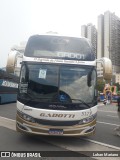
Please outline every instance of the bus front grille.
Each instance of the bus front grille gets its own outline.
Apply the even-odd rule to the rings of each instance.
[[[35,119],[36,123],[37,123],[41,125],[45,125],[58,126],[69,126],[78,125],[80,121],[81,120],[73,121],[55,121],[47,120]]]

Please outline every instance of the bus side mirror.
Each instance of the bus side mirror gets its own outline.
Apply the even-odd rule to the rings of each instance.
[[[102,75],[104,79],[110,81],[112,77],[112,63],[110,59],[105,57],[101,58],[96,60],[97,63],[101,63],[103,68],[103,75]]]
[[[90,88],[91,84],[91,72],[89,72],[87,76],[87,84]]]

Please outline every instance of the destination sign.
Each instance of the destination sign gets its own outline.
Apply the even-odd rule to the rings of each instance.
[[[79,60],[83,59],[84,61],[85,57],[85,54],[79,53],[64,52],[53,52],[47,51],[35,50],[34,52],[34,56],[45,57],[52,57],[56,58],[54,57],[58,58],[62,58],[66,59],[64,58],[69,59],[67,58],[72,59],[81,59]]]
[[[64,52],[53,52],[47,51],[35,50],[33,54],[34,57],[47,58],[61,59],[70,60],[84,60],[82,61],[87,60],[89,61],[94,60],[94,54],[90,53],[88,54],[78,53]]]
[[[11,81],[6,81],[4,80],[1,85],[2,86],[7,87],[18,88],[18,84],[17,83],[9,82]]]

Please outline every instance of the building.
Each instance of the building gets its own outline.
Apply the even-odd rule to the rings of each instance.
[[[98,25],[97,38],[97,58],[105,57],[104,56],[104,17],[102,14],[98,16]]]
[[[81,28],[81,36],[83,37],[87,37],[87,26],[86,25],[82,25]]]
[[[119,83],[120,85],[120,74],[114,74],[112,80],[113,83]]]
[[[97,55],[97,31],[95,27],[95,26],[90,23],[86,25],[82,25],[81,28],[81,36],[89,39],[93,47],[93,50],[95,54],[96,57]]]
[[[97,58],[106,57],[111,59],[113,67],[113,74],[120,73],[120,19],[114,14],[116,13],[112,13],[109,11],[107,11],[103,14],[105,15],[99,15],[98,18],[98,30],[97,47]]]

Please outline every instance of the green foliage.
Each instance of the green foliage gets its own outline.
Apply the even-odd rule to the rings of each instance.
[[[120,91],[118,91],[118,95],[120,96]]]
[[[112,87],[111,89],[112,93],[114,91],[114,87]]]
[[[114,83],[113,86],[116,86],[118,91],[120,90],[120,86],[119,83]]]
[[[98,79],[97,82],[97,90],[101,92],[103,92],[103,90],[105,86],[105,81],[104,83],[103,79]]]

